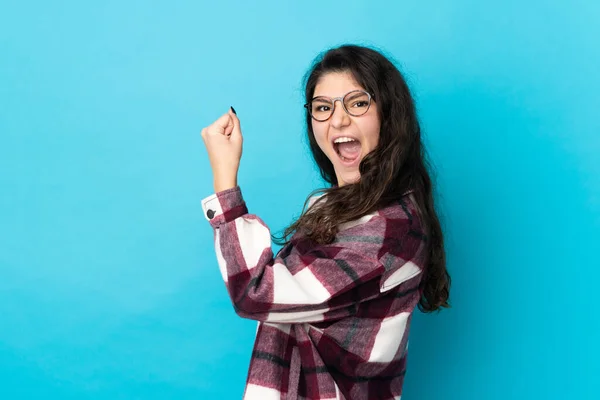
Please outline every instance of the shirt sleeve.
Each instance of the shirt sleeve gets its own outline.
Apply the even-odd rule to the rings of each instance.
[[[338,319],[352,314],[356,303],[372,299],[410,279],[420,276],[422,269],[422,256],[425,238],[420,231],[414,217],[409,213],[402,217],[390,218],[377,214],[365,217],[341,230],[333,244],[318,245],[306,238],[295,237],[290,245],[283,248],[275,258],[272,251],[271,232],[264,222],[255,215],[249,214],[240,189],[236,187],[212,195],[202,201],[203,210],[214,231],[215,248],[218,264],[236,313],[242,317],[261,321],[283,323],[317,322]]]

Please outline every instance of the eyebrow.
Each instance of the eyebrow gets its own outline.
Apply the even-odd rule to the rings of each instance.
[[[365,94],[362,92],[356,92],[358,93],[353,93],[349,98],[351,99],[362,96],[363,95]],[[350,91],[349,93],[351,93]]]
[[[320,99],[322,99],[330,101],[332,100],[332,97],[327,96],[323,95],[318,95],[320,96],[314,96],[312,99],[312,101]],[[349,93],[356,91],[367,91],[364,89],[352,89],[344,95],[344,96],[348,94]],[[359,93],[354,94],[356,95],[351,96],[351,98],[353,98],[360,95]]]
[[[329,101],[329,103],[332,99],[332,98],[327,96],[321,95],[320,96],[316,96],[312,98],[312,101],[319,100],[325,101]]]

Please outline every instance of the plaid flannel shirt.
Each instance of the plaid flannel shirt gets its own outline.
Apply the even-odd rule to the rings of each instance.
[[[395,203],[357,220],[342,225],[333,244],[320,245],[298,234],[274,256],[269,228],[258,216],[249,214],[240,189],[236,187],[211,195],[202,201],[203,210],[213,229],[218,264],[236,313],[242,317],[259,321],[244,394],[245,400],[316,399],[400,399],[406,366],[409,328],[412,314],[421,296],[419,286],[425,261],[426,240],[412,196],[407,193]]]

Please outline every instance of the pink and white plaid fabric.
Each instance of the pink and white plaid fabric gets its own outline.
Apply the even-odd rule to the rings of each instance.
[[[421,296],[419,287],[424,266],[427,242],[412,196],[408,193],[393,204],[355,221],[342,225],[334,243],[319,245],[298,234],[275,256],[272,250],[271,231],[259,217],[248,213],[240,188],[236,187],[212,195],[202,201],[203,210],[213,229],[218,264],[236,313],[242,317],[259,321],[244,396],[245,400],[316,399],[400,399],[406,367],[409,328],[412,314]]]

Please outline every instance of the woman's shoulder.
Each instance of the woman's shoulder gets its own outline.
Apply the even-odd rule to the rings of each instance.
[[[409,225],[414,228],[420,225],[419,213],[417,204],[413,190],[408,190],[399,197],[378,209],[355,220],[340,224],[338,228],[340,233],[348,230],[385,230],[388,225]],[[326,193],[321,192],[308,197],[306,210],[309,209],[318,202],[327,202]]]
[[[318,194],[314,194],[309,197],[307,203],[307,208],[309,208],[314,205],[317,201],[318,200],[324,196],[325,196],[325,193],[316,193]]]
[[[377,211],[377,213],[386,219],[397,220],[406,220],[412,222],[419,222],[419,209],[413,190],[406,192],[400,197],[392,201],[388,204]]]
[[[355,220],[348,222],[339,225],[339,231],[341,235],[350,234],[357,231],[374,233],[377,232],[381,235],[385,235],[386,231],[399,229],[403,226],[407,229],[420,229],[421,222],[417,210],[416,202],[412,193],[406,193],[399,198],[378,209]]]

